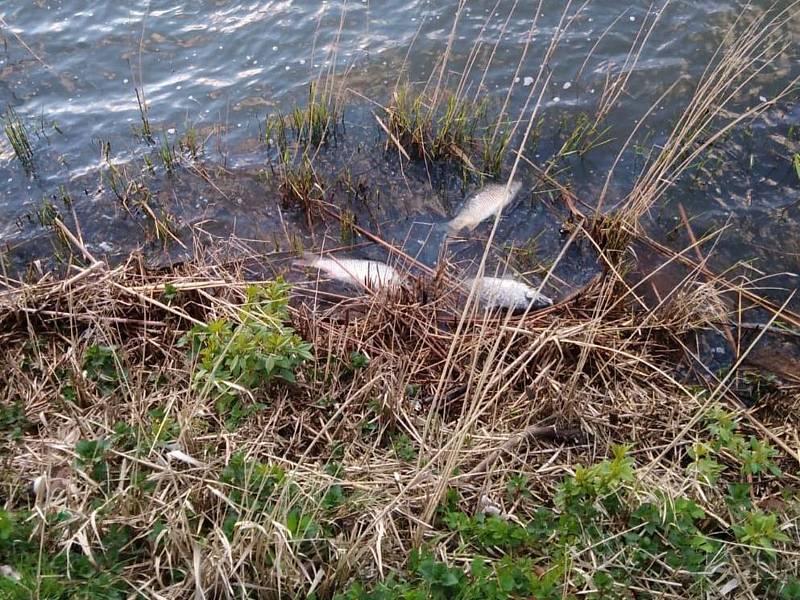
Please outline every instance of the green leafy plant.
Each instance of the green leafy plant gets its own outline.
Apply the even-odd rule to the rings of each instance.
[[[625,507],[624,489],[635,480],[634,465],[633,461],[627,454],[628,446],[614,446],[612,450],[614,455],[613,459],[587,468],[579,465],[576,469],[574,477],[565,480],[560,486],[555,498],[556,506],[564,512],[565,518],[575,520],[592,519],[601,507],[612,514],[616,514]]]
[[[229,425],[235,425],[259,405],[246,406],[239,399],[243,390],[255,390],[277,378],[290,382],[295,382],[295,372],[303,362],[312,359],[311,346],[300,338],[288,324],[288,300],[289,286],[279,279],[267,286],[249,286],[246,301],[240,310],[238,323],[222,317],[206,325],[196,325],[185,338],[191,345],[191,352],[197,363],[192,385],[196,388],[214,395],[218,412],[229,417]]]
[[[31,430],[34,426],[32,422],[28,419],[20,402],[11,402],[0,406],[0,430],[11,439],[17,439],[21,438],[24,432]]]
[[[25,600],[36,597],[51,600],[69,600],[73,599],[90,600],[123,600],[130,597],[131,589],[121,576],[124,567],[141,559],[144,548],[133,539],[130,530],[125,526],[111,525],[102,532],[102,545],[93,549],[93,559],[75,551],[69,554],[58,547],[54,540],[49,540],[40,547],[41,540],[38,534],[34,535],[34,519],[24,512],[14,513],[0,509],[0,563],[13,569],[17,577],[0,576],[0,598],[12,600]],[[59,515],[51,515],[46,522],[48,528],[58,527]]]
[[[362,353],[357,351],[353,351],[350,355],[350,368],[353,370],[357,370],[365,368],[369,365],[369,357]]]
[[[742,448],[739,457],[742,462],[742,466],[741,470],[743,475],[756,475],[768,472],[776,476],[781,474],[781,471],[772,459],[778,455],[777,450],[766,441],[759,440],[751,436],[747,445]]]
[[[726,470],[726,466],[716,461],[712,456],[713,450],[708,444],[702,443],[696,443],[689,450],[689,456],[694,460],[687,467],[687,474],[694,475],[703,483],[709,486],[715,486],[721,474]]]
[[[175,300],[178,296],[180,292],[174,285],[170,284],[166,284],[162,295],[164,299],[168,304]]]
[[[790,538],[778,528],[777,514],[767,514],[760,510],[754,509],[746,513],[740,524],[734,524],[732,528],[739,542],[748,546],[751,552],[755,554],[763,554],[771,558],[775,556],[774,544],[790,542]]]
[[[107,440],[101,439],[97,440],[79,440],[74,448],[77,455],[76,464],[82,469],[95,481],[99,483],[107,482],[109,475],[109,465],[107,459],[110,443]]]
[[[284,482],[285,474],[282,468],[275,465],[268,465],[256,460],[247,460],[242,453],[236,453],[231,456],[229,463],[222,472],[220,480],[232,488],[228,496],[233,502],[247,510],[261,511],[266,507],[269,500],[278,487]]]
[[[555,600],[562,597],[559,587],[560,570],[554,568],[541,576],[537,575],[532,561],[523,558],[515,559],[506,557],[496,561],[475,556],[470,562],[468,571],[450,565],[437,559],[432,553],[424,551],[413,551],[410,560],[410,572],[405,576],[392,576],[368,591],[357,581],[345,591],[334,596],[334,600],[388,600],[398,598],[413,600],[441,600],[450,599],[475,600],[501,600],[530,598],[534,597],[543,600]]]
[[[506,482],[506,494],[508,499],[513,502],[518,499],[531,499],[532,496],[529,490],[529,480],[527,476],[519,474],[510,476]]]
[[[180,426],[172,417],[168,415],[164,407],[159,407],[149,411],[148,415],[150,418],[150,436],[152,443],[161,444],[177,438],[180,434]]]
[[[116,348],[110,346],[96,345],[92,345],[87,348],[83,360],[83,368],[86,378],[93,382],[97,385],[97,389],[104,395],[109,395],[118,388],[120,380],[120,374],[117,367],[117,361]]]
[[[395,436],[392,440],[392,448],[395,455],[398,459],[410,462],[415,460],[417,457],[417,452],[411,439],[406,434],[401,434]]]

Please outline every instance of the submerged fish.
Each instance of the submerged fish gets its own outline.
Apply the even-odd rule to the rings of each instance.
[[[540,293],[535,289],[521,282],[508,278],[482,277],[477,279],[470,279],[465,282],[469,287],[476,283],[480,301],[488,308],[510,308],[514,309],[541,308],[552,305],[553,301],[548,297]]]
[[[488,218],[496,215],[515,198],[523,185],[519,182],[512,182],[506,193],[507,184],[489,184],[468,199],[457,216],[447,223],[447,228],[454,232],[466,228],[473,230],[479,224]]]
[[[402,277],[393,267],[378,261],[359,259],[346,259],[326,258],[305,252],[301,260],[296,261],[295,265],[316,268],[326,273],[330,278],[350,283],[359,283],[373,290],[389,287],[396,287],[401,283]]]

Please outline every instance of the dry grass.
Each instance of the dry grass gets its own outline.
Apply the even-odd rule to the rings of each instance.
[[[675,379],[683,340],[720,317],[714,286],[688,278],[667,309],[645,310],[609,268],[584,289],[545,311],[519,316],[468,317],[456,336],[461,300],[439,275],[394,298],[364,296],[347,299],[325,310],[311,308],[323,298],[312,288],[297,287],[290,322],[314,347],[315,360],[298,370],[298,381],[239,391],[242,405],[264,405],[232,428],[209,389],[192,386],[193,361],[178,341],[195,325],[223,317],[238,320],[257,257],[226,263],[211,259],[152,274],[136,259],[113,269],[97,263],[64,281],[46,278],[31,284],[11,283],[1,297],[2,402],[20,404],[29,423],[19,438],[4,437],[7,470],[3,493],[7,508],[32,507],[33,533],[68,554],[101,557],[111,527],[126,526],[129,559],[120,572],[121,579],[144,597],[186,597],[201,590],[209,597],[270,597],[315,592],[325,598],[355,575],[364,582],[404,568],[410,548],[431,544],[443,558],[459,563],[456,539],[442,532],[436,516],[448,490],[457,490],[464,513],[481,513],[488,498],[514,519],[525,521],[538,504],[548,505],[557,485],[579,463],[592,464],[607,456],[612,443],[629,443],[643,474],[630,493],[646,498],[659,489],[674,497],[687,494],[715,507],[714,492],[687,474],[682,464],[691,443],[704,437],[701,419],[711,404],[709,397]],[[259,480],[260,491],[230,475],[239,455],[282,471],[281,486]],[[596,568],[593,548],[574,547],[571,567],[564,575],[565,594],[592,589],[580,573]],[[109,440],[106,480],[94,473],[78,452],[80,440]],[[765,406],[755,422],[791,448],[793,426]],[[108,374],[99,377],[86,363],[95,347],[112,348]],[[532,499],[509,504],[506,486],[521,475],[528,483]],[[774,498],[782,478],[772,476],[753,489],[756,503]],[[308,515],[317,529],[292,528],[292,515]],[[644,572],[635,585],[664,591],[673,583],[648,581]],[[731,379],[712,392],[712,400],[728,402]],[[29,498],[32,478],[42,474],[48,483]],[[788,473],[796,469],[796,456],[780,459]],[[756,568],[746,552],[737,558],[745,569]],[[784,567],[795,560],[789,551],[780,558]],[[400,438],[412,452],[397,452]],[[797,540],[797,528],[786,529]]]

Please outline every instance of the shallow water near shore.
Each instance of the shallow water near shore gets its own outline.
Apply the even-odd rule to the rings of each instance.
[[[624,8],[610,0],[591,2],[562,16],[562,3],[545,2],[530,48],[520,63],[535,8],[523,2],[466,1],[461,10],[446,1],[380,2],[198,2],[184,8],[161,2],[112,3],[14,2],[4,5],[4,48],[0,60],[0,104],[14,109],[28,128],[35,158],[28,174],[4,138],[0,143],[0,233],[12,271],[22,271],[33,259],[51,257],[59,245],[37,219],[43,201],[70,196],[75,214],[88,249],[114,261],[141,247],[154,265],[190,257],[192,231],[251,240],[280,259],[297,246],[323,248],[345,246],[339,222],[323,222],[310,230],[301,212],[281,208],[276,183],[267,164],[274,151],[263,139],[266,115],[304,104],[310,82],[333,73],[349,92],[340,133],[314,159],[339,182],[329,190],[331,202],[352,212],[357,224],[431,266],[442,250],[434,225],[450,218],[477,183],[463,180],[460,170],[448,165],[400,164],[374,119],[375,102],[385,104],[401,72],[412,82],[425,82],[452,37],[451,61],[443,78],[455,85],[478,40],[482,43],[477,74],[468,85],[497,108],[514,82],[508,114],[519,115],[554,30],[563,28],[563,38],[550,61],[551,79],[541,107],[541,130],[527,157],[535,163],[554,155],[580,114],[595,112],[610,69],[625,68],[628,50],[644,24],[657,20],[623,94],[604,122],[608,129],[597,148],[562,159],[558,176],[590,207],[600,192],[618,151],[632,127],[671,84],[682,77],[673,94],[651,112],[636,144],[622,156],[609,187],[610,205],[624,197],[644,164],[644,150],[666,136],[710,58],[744,6],[739,2],[672,2],[654,12],[644,4]],[[787,273],[770,279],[764,294],[781,300],[796,285],[800,264],[800,184],[791,159],[800,149],[800,107],[790,95],[713,147],[706,160],[674,187],[645,223],[658,239],[682,248],[689,242],[675,207],[682,202],[698,235],[728,224],[714,248],[710,263],[718,272],[745,261],[744,275]],[[492,266],[542,275],[567,241],[562,226],[568,214],[523,162],[518,173],[526,187],[499,223]],[[145,170],[142,161],[163,143],[175,147],[190,129],[203,144],[197,168],[151,169],[148,186],[157,204],[172,221],[177,239],[155,234],[147,216],[128,214],[109,190],[108,164],[135,175]],[[740,110],[774,94],[800,72],[797,43],[749,83],[735,101]],[[597,271],[594,250],[579,244],[569,247],[554,276],[565,292],[579,287]],[[468,270],[482,251],[491,224],[449,242],[451,256]],[[142,125],[138,89],[145,104],[154,144],[147,143],[137,131]],[[373,258],[386,258],[380,246],[359,246],[352,254]],[[758,1],[747,10],[754,16],[772,4]],[[787,25],[795,37],[800,31],[796,18]],[[507,157],[503,173],[506,177],[514,156]]]

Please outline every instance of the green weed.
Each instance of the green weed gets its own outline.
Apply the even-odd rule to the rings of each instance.
[[[760,510],[754,508],[746,514],[739,524],[734,524],[732,528],[738,542],[747,545],[749,550],[755,554],[763,554],[769,558],[774,558],[776,553],[774,543],[785,543],[790,541],[789,537],[779,529],[778,518],[776,514],[767,514]]]
[[[275,492],[284,482],[285,474],[281,467],[268,465],[256,460],[247,460],[242,453],[234,453],[221,475],[220,481],[230,486],[229,498],[238,506],[245,510],[257,513],[263,512],[267,507],[270,500]]]
[[[11,600],[27,600],[34,597],[50,600],[69,600],[78,598],[84,600],[123,600],[127,598],[145,598],[130,588],[121,575],[126,566],[142,559],[144,548],[135,542],[129,528],[112,524],[102,533],[102,546],[93,548],[93,557],[63,549],[56,539],[40,538],[40,534],[35,530],[36,515],[20,512],[10,512],[0,509],[0,564],[11,566],[19,576],[19,580],[10,577],[0,576],[0,597]],[[58,514],[48,517],[47,525],[55,526],[67,515]]]
[[[87,348],[83,360],[83,370],[86,378],[95,383],[103,395],[109,395],[118,387],[120,380],[120,374],[118,370],[118,361],[115,348],[101,345],[92,345]]]
[[[591,580],[596,597],[616,597],[632,583],[632,572],[654,582],[681,572],[687,597],[702,595],[710,589],[710,575],[718,565],[730,560],[727,553],[739,551],[724,542],[733,538],[761,560],[775,560],[779,546],[791,540],[782,530],[779,515],[752,507],[749,484],[732,484],[725,499],[731,510],[730,527],[724,527],[693,499],[682,495],[673,497],[660,490],[651,490],[643,497],[636,467],[625,446],[614,447],[612,459],[587,467],[578,467],[573,476],[565,477],[557,487],[552,506],[536,506],[523,477],[509,478],[507,486],[508,499],[530,505],[527,522],[479,513],[471,516],[459,510],[459,494],[450,489],[437,511],[439,522],[456,536],[449,555],[474,557],[468,570],[445,563],[424,550],[410,560],[408,573],[392,577],[368,590],[358,581],[337,596],[340,600],[391,598],[570,598],[576,574],[582,582],[582,571],[572,572],[574,557],[591,548],[595,567]],[[729,415],[719,411],[711,426],[730,444],[745,452],[764,445],[736,441],[736,425]],[[766,570],[752,584],[762,591],[787,588]],[[712,460],[717,437],[694,451],[696,460]],[[720,477],[720,468],[712,468],[711,475]],[[770,458],[760,457],[761,465]]]
[[[404,598],[412,600],[477,599],[493,600],[535,597],[542,600],[554,600],[562,598],[558,583],[560,574],[557,570],[538,576],[531,560],[503,558],[497,561],[477,556],[470,561],[468,571],[446,564],[427,551],[415,551],[411,554],[409,572],[405,575],[393,575],[369,592],[359,583],[353,584],[345,591],[334,596],[334,600],[388,600],[394,598]]]
[[[110,444],[108,440],[101,439],[99,440],[81,440],[76,444],[75,449],[77,456],[76,465],[85,472],[97,483],[104,483],[108,481],[110,471],[108,461],[108,452],[110,449]]]
[[[4,435],[13,440],[17,440],[21,438],[24,433],[33,429],[34,425],[27,417],[20,401],[6,403],[0,406],[0,430]]]
[[[413,442],[406,434],[401,434],[394,437],[392,441],[392,448],[395,455],[398,459],[408,462],[416,460],[417,456],[417,452]]]
[[[300,338],[288,324],[288,302],[289,286],[280,279],[267,286],[252,286],[248,288],[246,302],[240,307],[238,323],[222,317],[206,325],[196,325],[183,340],[191,345],[191,352],[196,364],[193,380],[194,388],[212,393],[219,413],[228,417],[228,425],[233,426],[259,407],[245,404],[240,400],[241,390],[255,390],[277,378],[290,382],[295,382],[295,372],[303,362],[312,359],[311,346]]]

